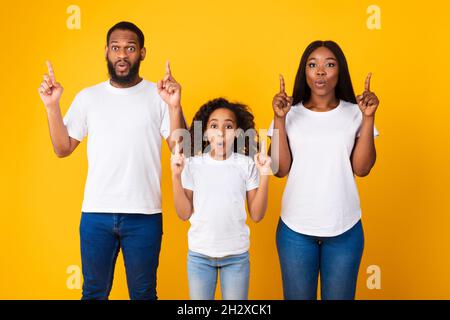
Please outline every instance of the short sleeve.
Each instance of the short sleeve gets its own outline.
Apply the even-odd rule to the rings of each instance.
[[[193,181],[193,177],[192,175],[190,159],[186,159],[185,162],[185,166],[181,174],[181,180],[183,188],[191,190],[193,190],[194,185]]]
[[[161,99],[162,117],[160,128],[160,133],[163,138],[166,139],[169,137],[170,133],[170,116],[167,104]]]
[[[249,170],[248,175],[246,183],[246,190],[249,191],[253,189],[255,189],[259,187],[259,172],[254,162],[250,159],[249,160],[249,166],[248,164]]]
[[[271,137],[273,136],[274,120],[272,120],[270,125],[268,129],[267,136]]]
[[[63,121],[68,131],[69,136],[81,142],[88,133],[87,119],[86,114],[86,106],[85,99],[82,93],[78,93],[75,97],[64,118]]]

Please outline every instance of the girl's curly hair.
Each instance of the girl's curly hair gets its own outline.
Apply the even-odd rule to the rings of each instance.
[[[195,115],[189,130],[191,139],[191,155],[197,155],[203,153],[210,142],[203,138],[206,131],[207,124],[210,116],[214,111],[220,108],[226,108],[233,112],[237,121],[238,132],[237,136],[234,140],[234,152],[248,155],[258,152],[258,135],[255,129],[254,117],[249,107],[243,104],[230,102],[224,98],[217,98],[207,102],[203,105],[200,108]],[[202,129],[201,134],[202,143],[201,144],[201,150],[194,142],[194,136],[195,122],[199,122],[201,122]],[[238,144],[238,138],[242,139]]]

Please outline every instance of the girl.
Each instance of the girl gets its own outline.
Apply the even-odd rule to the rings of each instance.
[[[273,162],[279,164],[279,170],[274,174],[278,177],[289,175],[283,196],[281,217],[278,225],[276,239],[281,269],[284,295],[285,299],[316,299],[318,276],[320,272],[321,299],[354,299],[358,272],[364,245],[359,197],[354,175],[362,177],[368,175],[375,162],[376,156],[374,138],[378,133],[374,125],[375,115],[379,102],[375,94],[369,90],[371,74],[367,76],[364,93],[355,97],[345,56],[338,45],[331,41],[315,41],[308,46],[302,56],[296,78],[292,98],[285,93],[284,80],[280,76],[280,91],[273,99],[274,119],[271,126],[273,133],[271,151]]]
[[[182,220],[190,220],[191,226],[188,233],[188,280],[191,299],[214,300],[218,272],[220,277],[222,299],[244,300],[248,298],[249,276],[249,228],[246,224],[246,201],[252,221],[259,222],[264,216],[267,205],[268,182],[271,160],[263,150],[254,156],[254,162],[248,155],[257,148],[256,139],[246,138],[248,133],[255,133],[254,118],[246,106],[220,98],[208,102],[201,107],[194,117],[191,127],[191,142],[194,137],[196,124],[201,123],[201,133],[202,145],[199,156],[193,146],[194,157],[185,158],[178,146],[172,159],[172,178],[176,212]]]

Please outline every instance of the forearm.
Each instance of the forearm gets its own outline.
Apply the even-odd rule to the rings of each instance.
[[[356,142],[353,152],[352,158],[352,162],[353,172],[358,176],[362,177],[368,175],[371,169],[374,165],[376,160],[376,150],[374,140],[374,116],[370,117],[363,117],[362,125],[360,131],[360,135]]]
[[[277,177],[282,177],[286,176],[289,172],[291,164],[292,159],[291,154],[289,147],[285,124],[285,118],[275,117],[274,122],[274,129],[271,141],[270,156],[272,159],[272,170]]]
[[[187,129],[187,125],[183,113],[181,105],[177,105],[179,106],[169,106],[170,128],[170,132],[169,143],[171,150],[173,149],[175,145],[175,141],[179,141],[178,140],[181,135],[180,134],[176,134],[177,130],[182,129]]]
[[[255,195],[250,204],[249,209],[250,215],[253,221],[257,222],[261,221],[264,217],[267,207],[269,175],[260,175],[260,183]]]
[[[179,218],[185,221],[189,219],[192,214],[193,210],[193,205],[191,200],[187,196],[181,182],[181,176],[177,175],[172,175],[172,184],[173,188],[174,200],[175,209]]]
[[[63,120],[59,106],[54,108],[47,108],[47,116],[50,134],[51,139],[54,151],[59,157],[67,156],[70,152],[70,140],[68,132],[66,127],[64,124]]]

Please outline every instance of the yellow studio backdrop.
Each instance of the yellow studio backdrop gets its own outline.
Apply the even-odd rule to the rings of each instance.
[[[37,92],[48,58],[53,62],[57,79],[65,88],[61,103],[62,113],[66,112],[75,94],[82,89],[108,79],[104,51],[107,29],[120,20],[133,21],[144,31],[148,53],[140,72],[147,80],[156,81],[163,77],[165,61],[170,59],[174,76],[182,85],[182,102],[188,123],[202,102],[220,96],[247,103],[254,112],[258,128],[267,128],[273,116],[271,102],[279,87],[279,73],[285,75],[287,91],[291,93],[301,54],[310,41],[331,39],[340,44],[346,54],[356,94],[362,92],[366,73],[373,72],[371,88],[381,101],[375,120],[381,136],[376,140],[378,161],[369,176],[357,179],[361,198],[365,236],[365,248],[358,281],[357,299],[450,299],[450,202],[448,194],[450,177],[448,77],[449,73],[448,14],[450,7],[443,1],[334,1],[330,0],[312,1],[236,1],[61,1],[40,2],[18,1],[2,3],[0,24],[2,32],[1,65],[1,99],[0,134],[1,140],[0,299],[80,299],[81,293],[79,234],[80,213],[87,170],[85,140],[69,158],[59,159],[53,153],[44,109]],[[160,299],[189,299],[186,266],[188,223],[178,219],[173,207],[168,148],[163,144],[163,205],[164,233],[158,273],[158,294]],[[281,275],[275,244],[275,234],[285,179],[270,178],[269,210],[260,224],[251,223],[251,262],[250,299],[282,299]],[[128,299],[123,260],[119,255],[111,299]]]

